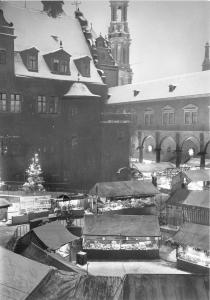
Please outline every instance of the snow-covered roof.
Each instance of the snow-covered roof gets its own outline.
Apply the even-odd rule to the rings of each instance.
[[[108,101],[108,104],[117,104],[142,101],[150,100],[169,99],[179,98],[193,96],[210,96],[210,71],[203,71],[201,72],[187,74],[171,77],[164,78],[155,80],[142,82],[134,84],[130,84],[122,86],[113,87],[109,89],[109,93],[111,96]],[[169,85],[175,86],[175,89],[171,92],[169,92]]]
[[[90,91],[86,85],[80,82],[75,82],[70,88],[68,92],[63,96],[66,97],[80,97],[78,98],[85,97],[99,97],[99,95],[96,95],[90,92]]]
[[[5,19],[9,22],[12,22],[14,26],[14,34],[18,37],[14,40],[16,53],[15,56],[15,72],[16,76],[22,76],[42,78],[47,78],[72,81],[77,80],[78,71],[74,63],[74,57],[88,56],[91,57],[90,51],[78,21],[75,17],[64,14],[56,18],[49,17],[45,12],[34,10],[30,10],[30,3],[27,4],[27,8],[19,7],[13,3],[6,2],[2,1],[0,6],[3,10]],[[60,46],[60,41],[62,42],[63,50],[71,55],[70,71],[72,75],[66,75],[52,74],[47,65],[43,57],[46,54],[55,52]],[[28,71],[22,60],[19,52],[34,47],[39,50],[38,60],[39,72],[34,72]],[[103,82],[96,69],[92,60],[90,62],[90,77],[81,77],[82,81],[101,83]]]

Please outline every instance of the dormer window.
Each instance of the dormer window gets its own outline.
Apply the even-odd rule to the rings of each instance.
[[[37,55],[28,55],[28,69],[32,71],[37,71],[38,69],[38,59]]]
[[[70,75],[70,59],[71,55],[66,52],[61,48],[58,51],[54,52],[44,55],[44,58],[48,66],[52,73],[63,75]]]
[[[6,50],[0,50],[0,64],[6,64]]]
[[[84,77],[90,77],[90,62],[91,58],[89,56],[85,56],[77,59],[74,59],[75,64],[80,74]]]
[[[39,52],[34,46],[33,48],[27,49],[20,52],[21,57],[24,64],[28,70],[29,71],[34,72],[38,72],[38,52]]]
[[[57,59],[53,59],[53,61],[52,68],[54,72],[59,72],[59,60]]]

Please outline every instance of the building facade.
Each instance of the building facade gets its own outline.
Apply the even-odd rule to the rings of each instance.
[[[210,79],[210,71],[208,71],[190,74],[186,74],[174,77],[161,79],[118,87],[109,88],[110,97],[106,109],[110,112],[125,112],[133,114],[133,122],[132,127],[130,156],[139,159],[140,163],[144,160],[152,160],[157,162],[164,161],[170,161],[175,163],[177,167],[186,162],[192,157],[200,156],[201,167],[205,167],[205,159],[210,157],[210,130],[209,125],[210,113],[209,109],[210,105],[210,89],[208,83]]]
[[[88,41],[90,34],[87,22],[83,17],[80,22],[81,13],[77,10],[74,18],[61,13],[55,18],[40,10],[32,10],[14,5],[4,1],[0,6],[0,142],[1,147],[0,158],[0,176],[2,181],[24,183],[26,170],[34,153],[39,153],[44,179],[47,185],[53,188],[66,185],[73,189],[88,189],[104,175],[101,166],[104,165],[101,145],[107,143],[100,138],[107,137],[102,121],[102,113],[108,94],[108,87],[103,81],[103,75],[99,73],[95,64],[94,47]],[[121,142],[117,140],[114,144],[118,143],[120,148]],[[112,172],[117,172],[112,165]],[[106,172],[111,173],[107,166]]]

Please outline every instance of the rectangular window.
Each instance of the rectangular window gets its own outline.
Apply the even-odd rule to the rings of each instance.
[[[168,113],[163,113],[162,120],[163,125],[166,125],[168,122]]]
[[[18,94],[11,94],[10,103],[10,112],[17,113],[21,112],[21,96]]]
[[[0,50],[0,64],[6,64],[6,51],[4,50]]]
[[[68,74],[68,62],[63,60],[63,61],[60,62],[60,73],[66,74],[67,72]]]
[[[192,123],[195,124],[197,123],[197,110],[196,112],[192,112]]]
[[[48,112],[51,113],[55,114],[58,113],[58,99],[59,101],[58,97],[52,96],[49,101],[49,105]]]
[[[147,112],[144,114],[144,123],[145,125],[149,125],[153,124],[153,113],[149,112],[151,113]]]
[[[145,114],[144,117],[144,121],[145,125],[149,125],[149,114]]]
[[[28,58],[28,69],[33,70],[37,70],[38,66],[37,57],[36,55],[29,55]]]
[[[38,96],[37,103],[37,109],[38,113],[47,113],[47,108],[46,97],[44,96]]]
[[[191,124],[191,113],[189,112],[185,112],[184,115],[185,124]]]
[[[0,93],[0,111],[2,112],[6,112],[7,110],[7,97],[6,93]]]
[[[53,71],[55,72],[59,72],[59,60],[57,59],[53,59]]]
[[[175,122],[174,117],[174,113],[173,112],[169,112],[169,124],[174,124],[175,123],[174,120]]]

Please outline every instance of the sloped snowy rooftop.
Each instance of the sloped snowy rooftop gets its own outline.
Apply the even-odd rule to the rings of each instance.
[[[16,53],[15,58],[15,72],[17,76],[48,78],[60,80],[77,80],[78,71],[74,63],[74,57],[91,56],[87,43],[81,29],[81,27],[77,19],[72,16],[68,16],[65,14],[56,18],[49,17],[46,13],[36,10],[30,10],[30,3],[27,4],[27,8],[19,7],[13,3],[5,2],[1,2],[0,6],[3,10],[5,19],[9,22],[12,22],[14,26],[14,34],[18,37],[14,40]],[[60,41],[62,41],[63,50],[70,54],[72,56],[70,66],[71,75],[64,75],[52,74],[47,65],[43,57],[44,54],[51,53],[57,50],[60,46]],[[35,46],[39,52],[39,57],[38,61],[39,71],[35,72],[28,71],[23,62],[21,57],[18,52]],[[103,83],[96,69],[92,60],[90,62],[90,77],[81,77],[81,80],[90,82]]]
[[[108,104],[116,104],[143,101],[149,100],[168,99],[172,99],[181,97],[194,96],[210,96],[210,71],[203,71],[189,74],[185,74],[177,76],[165,78],[133,84],[124,85],[124,86],[113,87],[109,89],[109,93],[111,96],[108,101]],[[173,92],[169,92],[169,85],[177,86],[176,87]],[[137,95],[135,97],[134,92],[135,90]]]
[[[66,97],[99,97],[99,95],[96,95],[90,92],[90,91],[86,85],[80,82],[75,82],[70,88],[68,92],[63,96]]]

